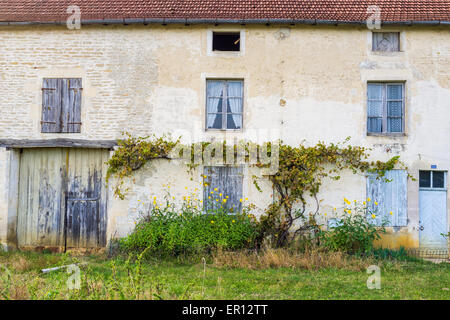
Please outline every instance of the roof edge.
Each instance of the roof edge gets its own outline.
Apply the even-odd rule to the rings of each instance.
[[[243,25],[248,24],[289,24],[293,25],[297,24],[320,25],[366,25],[367,21],[335,20],[287,19],[187,19],[181,19],[149,18],[144,18],[130,19],[124,18],[122,19],[103,19],[81,20],[81,25],[93,25],[97,24],[108,25],[116,25],[120,24],[124,25],[135,24],[160,24],[164,25],[169,24],[183,24],[187,25],[194,24],[239,24]],[[443,20],[425,21],[382,21],[380,25],[427,25],[434,26],[443,25],[447,26],[450,25],[450,21]],[[40,25],[65,25],[67,21],[0,21],[0,26]]]

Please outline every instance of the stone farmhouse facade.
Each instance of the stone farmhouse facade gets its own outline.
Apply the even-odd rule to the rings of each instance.
[[[252,178],[258,170],[248,166],[200,166],[188,173],[186,167],[166,160],[158,160],[140,170],[128,184],[129,190],[125,200],[116,199],[105,177],[107,160],[125,131],[137,136],[170,134],[182,136],[186,142],[249,138],[259,140],[279,138],[290,145],[340,142],[351,136],[350,144],[371,148],[371,158],[385,161],[398,154],[416,180],[408,179],[406,171],[398,169],[387,172],[392,183],[381,183],[359,174],[345,173],[339,181],[326,182],[320,192],[321,212],[332,214],[333,208],[342,205],[344,198],[361,201],[370,197],[378,201],[385,215],[391,211],[389,231],[379,243],[385,247],[432,248],[447,250],[449,244],[444,236],[450,230],[450,201],[448,171],[450,167],[450,6],[449,0],[369,1],[311,1],[192,0],[188,1],[107,1],[93,0],[69,1],[5,0],[0,6],[0,243],[7,248],[54,248],[58,250],[105,247],[111,238],[124,236],[133,228],[135,219],[153,197],[162,198],[168,187],[177,199],[195,191],[202,200],[204,193],[202,176],[209,170],[230,179],[217,184],[233,185],[231,197],[235,200],[247,198],[262,212],[271,201],[272,187],[265,177],[260,177],[261,193],[253,184]]]

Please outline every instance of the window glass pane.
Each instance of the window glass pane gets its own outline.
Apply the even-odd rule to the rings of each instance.
[[[382,102],[380,101],[368,101],[368,113],[369,117],[381,117],[382,115]]]
[[[444,172],[442,171],[433,171],[433,188],[444,188]]]
[[[431,171],[420,171],[419,174],[419,186],[423,188],[430,188],[431,186]]]
[[[222,129],[222,114],[208,114],[207,117],[207,127],[208,129],[212,128],[217,129]]]
[[[402,87],[404,87],[400,84],[396,85],[387,85],[387,99],[402,99]]]
[[[368,118],[368,132],[382,132],[382,119],[380,118]]]
[[[240,98],[228,98],[227,112],[230,113],[242,113],[242,99]]]
[[[227,95],[230,97],[241,97],[242,99],[242,86],[243,82],[241,81],[228,81],[227,84],[228,84],[228,88]]]
[[[402,132],[402,119],[400,118],[388,118],[387,121],[387,131],[390,132]]]
[[[222,112],[222,103],[223,99],[219,98],[208,98],[207,111],[207,112],[212,113],[218,113]]]
[[[238,114],[227,114],[227,129],[241,129],[242,127],[242,115]]]
[[[382,86],[381,84],[377,84],[369,83],[368,86],[368,99],[382,100]]]
[[[402,102],[400,101],[389,101],[391,102],[387,102],[387,110],[388,116],[402,116]]]

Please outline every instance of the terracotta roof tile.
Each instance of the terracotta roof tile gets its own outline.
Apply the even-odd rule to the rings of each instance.
[[[80,7],[82,21],[96,20],[131,19],[161,19],[236,20],[328,20],[343,22],[363,22],[370,14],[366,12],[369,5],[378,5],[381,10],[381,21],[386,22],[429,21],[450,21],[450,0],[113,0],[0,0],[0,22],[64,22],[70,14],[66,12],[68,7],[75,4]]]

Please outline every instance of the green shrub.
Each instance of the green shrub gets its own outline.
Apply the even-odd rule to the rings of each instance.
[[[220,206],[204,212],[200,202],[194,203],[190,200],[184,200],[182,206],[178,208],[166,198],[166,203],[162,206],[153,205],[147,214],[138,221],[133,232],[120,240],[120,248],[129,251],[142,250],[148,248],[149,252],[172,255],[187,254],[203,252],[218,248],[227,249],[239,249],[253,247],[256,235],[257,225],[255,217],[249,213],[250,207],[244,207],[242,213],[232,214]]]
[[[367,253],[373,250],[373,242],[380,238],[380,233],[386,233],[384,226],[387,224],[387,221],[383,221],[380,227],[374,223],[377,212],[371,212],[364,201],[362,205],[355,202],[354,206],[350,209],[350,202],[346,199],[347,206],[345,206],[341,215],[336,217],[337,223],[326,231],[320,231],[319,233],[320,245],[332,251],[341,251],[352,254],[359,253]]]

